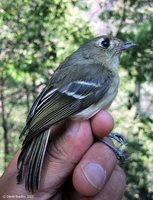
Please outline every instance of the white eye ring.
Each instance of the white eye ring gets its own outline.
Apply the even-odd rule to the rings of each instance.
[[[110,42],[109,38],[104,38],[106,39],[102,38],[96,42],[97,46],[103,47],[104,48],[108,48],[110,46]]]
[[[104,38],[102,38],[96,42],[96,45],[102,47],[103,47],[102,43],[104,40]]]

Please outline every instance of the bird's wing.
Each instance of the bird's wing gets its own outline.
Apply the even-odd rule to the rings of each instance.
[[[44,94],[46,94],[47,90],[47,88],[46,86],[36,99],[33,104],[27,117],[27,123],[31,120],[35,113],[35,111],[40,101]]]
[[[48,90],[48,86],[46,86],[43,90],[38,96],[34,102],[27,117],[26,121],[26,125],[22,131],[19,138],[21,139],[23,136],[27,134],[29,128],[29,124],[35,113],[36,109],[39,104],[39,103],[44,95],[46,94]],[[49,87],[49,90],[51,90],[51,87]]]
[[[105,73],[108,74],[104,76],[103,81],[102,79],[98,81],[97,77],[89,79],[89,77],[85,78],[82,80],[70,80],[69,83],[63,84],[59,84],[54,83],[54,85],[51,85],[45,89],[36,102],[31,111],[32,115],[30,119],[29,117],[28,132],[25,142],[29,141],[32,138],[36,135],[44,131],[50,127],[52,125],[62,120],[67,118],[72,115],[76,113],[78,113],[91,105],[99,101],[106,93],[110,87],[111,82],[111,78],[112,78],[109,73]]]

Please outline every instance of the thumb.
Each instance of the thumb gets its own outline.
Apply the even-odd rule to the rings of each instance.
[[[48,192],[53,196],[57,190],[58,189],[59,189],[66,179],[72,172],[76,165],[87,150],[91,145],[93,141],[93,138],[91,129],[89,121],[77,122],[71,121],[68,126],[66,130],[58,139],[59,140],[50,141],[47,148],[47,152],[45,156],[42,172],[40,183],[40,188],[38,192],[43,192],[47,193]]]

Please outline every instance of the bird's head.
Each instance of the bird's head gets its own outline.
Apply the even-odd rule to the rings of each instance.
[[[84,53],[85,57],[94,60],[94,62],[99,63],[107,64],[115,62],[118,60],[119,60],[120,54],[125,50],[137,44],[130,42],[124,42],[121,40],[117,38],[109,36],[104,35],[93,39],[83,45]]]

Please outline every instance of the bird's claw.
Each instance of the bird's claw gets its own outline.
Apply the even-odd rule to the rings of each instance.
[[[116,149],[115,152],[117,159],[122,162],[129,160],[129,159],[126,154],[126,151],[124,150],[118,149],[120,148],[114,148]]]
[[[102,142],[112,150],[115,154],[118,160],[122,162],[127,161],[129,159],[126,154],[126,151],[118,148],[112,145],[104,139],[98,137],[97,139],[101,141]]]
[[[128,143],[126,139],[125,140],[124,136],[116,132],[112,132],[107,136],[115,140],[121,144],[122,145],[127,145]]]

